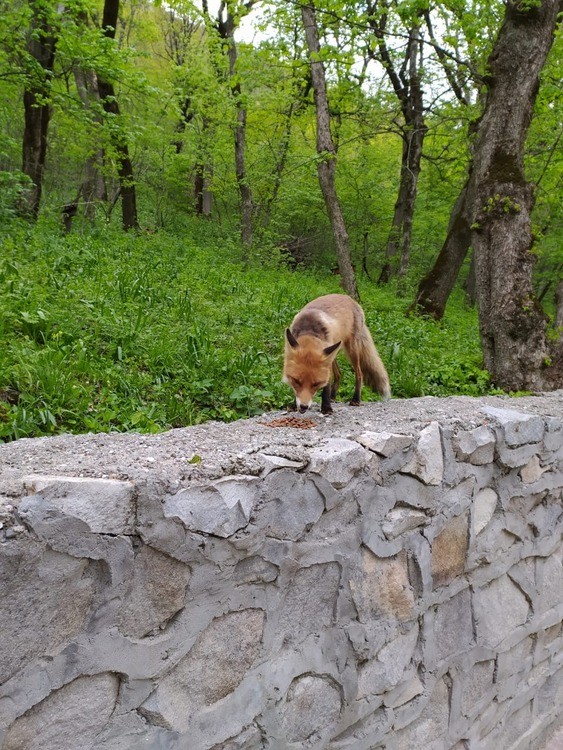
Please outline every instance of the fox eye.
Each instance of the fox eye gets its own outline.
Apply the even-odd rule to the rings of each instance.
[[[299,387],[302,385],[301,380],[300,380],[296,378],[291,378],[292,383],[296,386]]]
[[[322,383],[318,382],[319,383],[313,383],[311,387],[313,388],[311,389],[318,390],[322,385]]]

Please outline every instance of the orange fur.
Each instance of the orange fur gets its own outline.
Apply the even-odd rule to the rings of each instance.
[[[309,407],[316,392],[322,388],[322,412],[331,413],[330,400],[335,398],[340,380],[340,371],[335,358],[341,346],[353,366],[356,382],[355,391],[351,403],[357,405],[361,400],[361,390],[364,380],[368,386],[385,398],[390,396],[389,378],[375,347],[361,307],[347,295],[332,294],[320,297],[307,304],[295,317],[290,328],[286,332],[283,380],[291,386],[295,393],[297,406],[303,412]],[[331,386],[331,372],[334,380]]]

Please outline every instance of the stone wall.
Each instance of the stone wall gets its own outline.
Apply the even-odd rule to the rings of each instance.
[[[19,441],[0,448],[0,683],[0,749],[5,750],[280,750],[326,748],[332,750],[488,748],[498,750],[539,748],[560,721],[563,703],[563,583],[562,566],[563,410],[561,394],[533,399],[426,399],[338,408],[332,418],[311,413],[310,429],[289,428],[279,413],[230,425],[211,424],[156,436],[81,436]]]

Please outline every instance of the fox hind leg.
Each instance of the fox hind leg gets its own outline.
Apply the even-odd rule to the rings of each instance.
[[[335,359],[332,364],[332,368],[333,380],[330,392],[330,396],[331,400],[336,400],[336,398],[341,379],[341,371]]]
[[[354,393],[350,402],[350,405],[359,406],[361,402],[361,396],[363,381],[363,376],[360,363],[360,354],[355,347],[351,346],[348,352],[348,355],[355,374],[355,386]]]

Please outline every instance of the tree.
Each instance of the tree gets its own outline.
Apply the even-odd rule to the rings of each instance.
[[[31,179],[31,188],[23,194],[22,214],[37,219],[41,200],[43,179],[47,149],[48,130],[51,117],[51,106],[50,99],[58,31],[57,26],[56,13],[50,4],[34,0],[30,0],[31,14],[31,25],[28,41],[27,50],[30,60],[28,80],[23,94],[24,114],[24,125],[22,155],[22,172]]]
[[[317,132],[317,169],[319,182],[331,224],[336,247],[339,269],[344,290],[357,301],[359,297],[354,270],[351,262],[349,238],[335,185],[336,151],[330,128],[330,116],[324,67],[320,55],[320,47],[315,8],[312,3],[302,5],[301,10],[308,48],[316,112]]]
[[[489,61],[488,90],[484,113],[478,127],[472,168],[467,185],[466,201],[472,208],[472,244],[475,255],[476,289],[484,363],[496,385],[508,390],[549,389],[562,386],[561,344],[554,346],[546,340],[547,318],[533,294],[532,271],[534,263],[531,213],[534,203],[534,186],[526,180],[524,172],[524,146],[539,86],[540,75],[552,43],[561,6],[561,0],[507,0],[504,20]]]
[[[133,168],[126,137],[119,124],[111,127],[112,138],[117,157],[122,210],[122,226],[126,230],[138,227],[138,223],[136,199],[136,190],[133,172]],[[113,83],[106,77],[98,75],[98,89],[104,111],[109,118],[119,121],[120,111]],[[117,26],[119,11],[119,0],[105,0],[104,5],[102,24],[102,29],[106,38],[114,41]]]
[[[402,155],[399,188],[391,228],[386,246],[386,259],[379,278],[379,283],[385,283],[394,275],[405,275],[409,262],[412,228],[424,140],[427,131],[424,108],[422,82],[422,48],[419,28],[423,11],[417,10],[409,21],[408,36],[403,59],[398,71],[386,41],[387,28],[389,17],[389,8],[384,1],[379,8],[377,0],[367,0],[368,22],[376,40],[380,60],[389,79],[399,103],[403,119],[400,131],[402,142]],[[400,259],[399,267],[394,267],[395,259],[398,255]],[[371,56],[375,56],[374,49]]]
[[[247,253],[252,244],[253,234],[253,221],[254,205],[246,165],[246,135],[247,113],[242,94],[241,80],[237,72],[237,58],[238,54],[234,36],[235,31],[242,16],[249,13],[258,0],[248,0],[242,3],[234,3],[222,0],[216,18],[212,23],[220,38],[225,43],[229,65],[229,77],[231,93],[235,103],[236,111],[236,122],[234,133],[235,167],[236,177],[241,199],[241,235],[244,256],[243,260],[247,260]],[[210,20],[207,0],[203,0],[202,5],[206,17]]]

